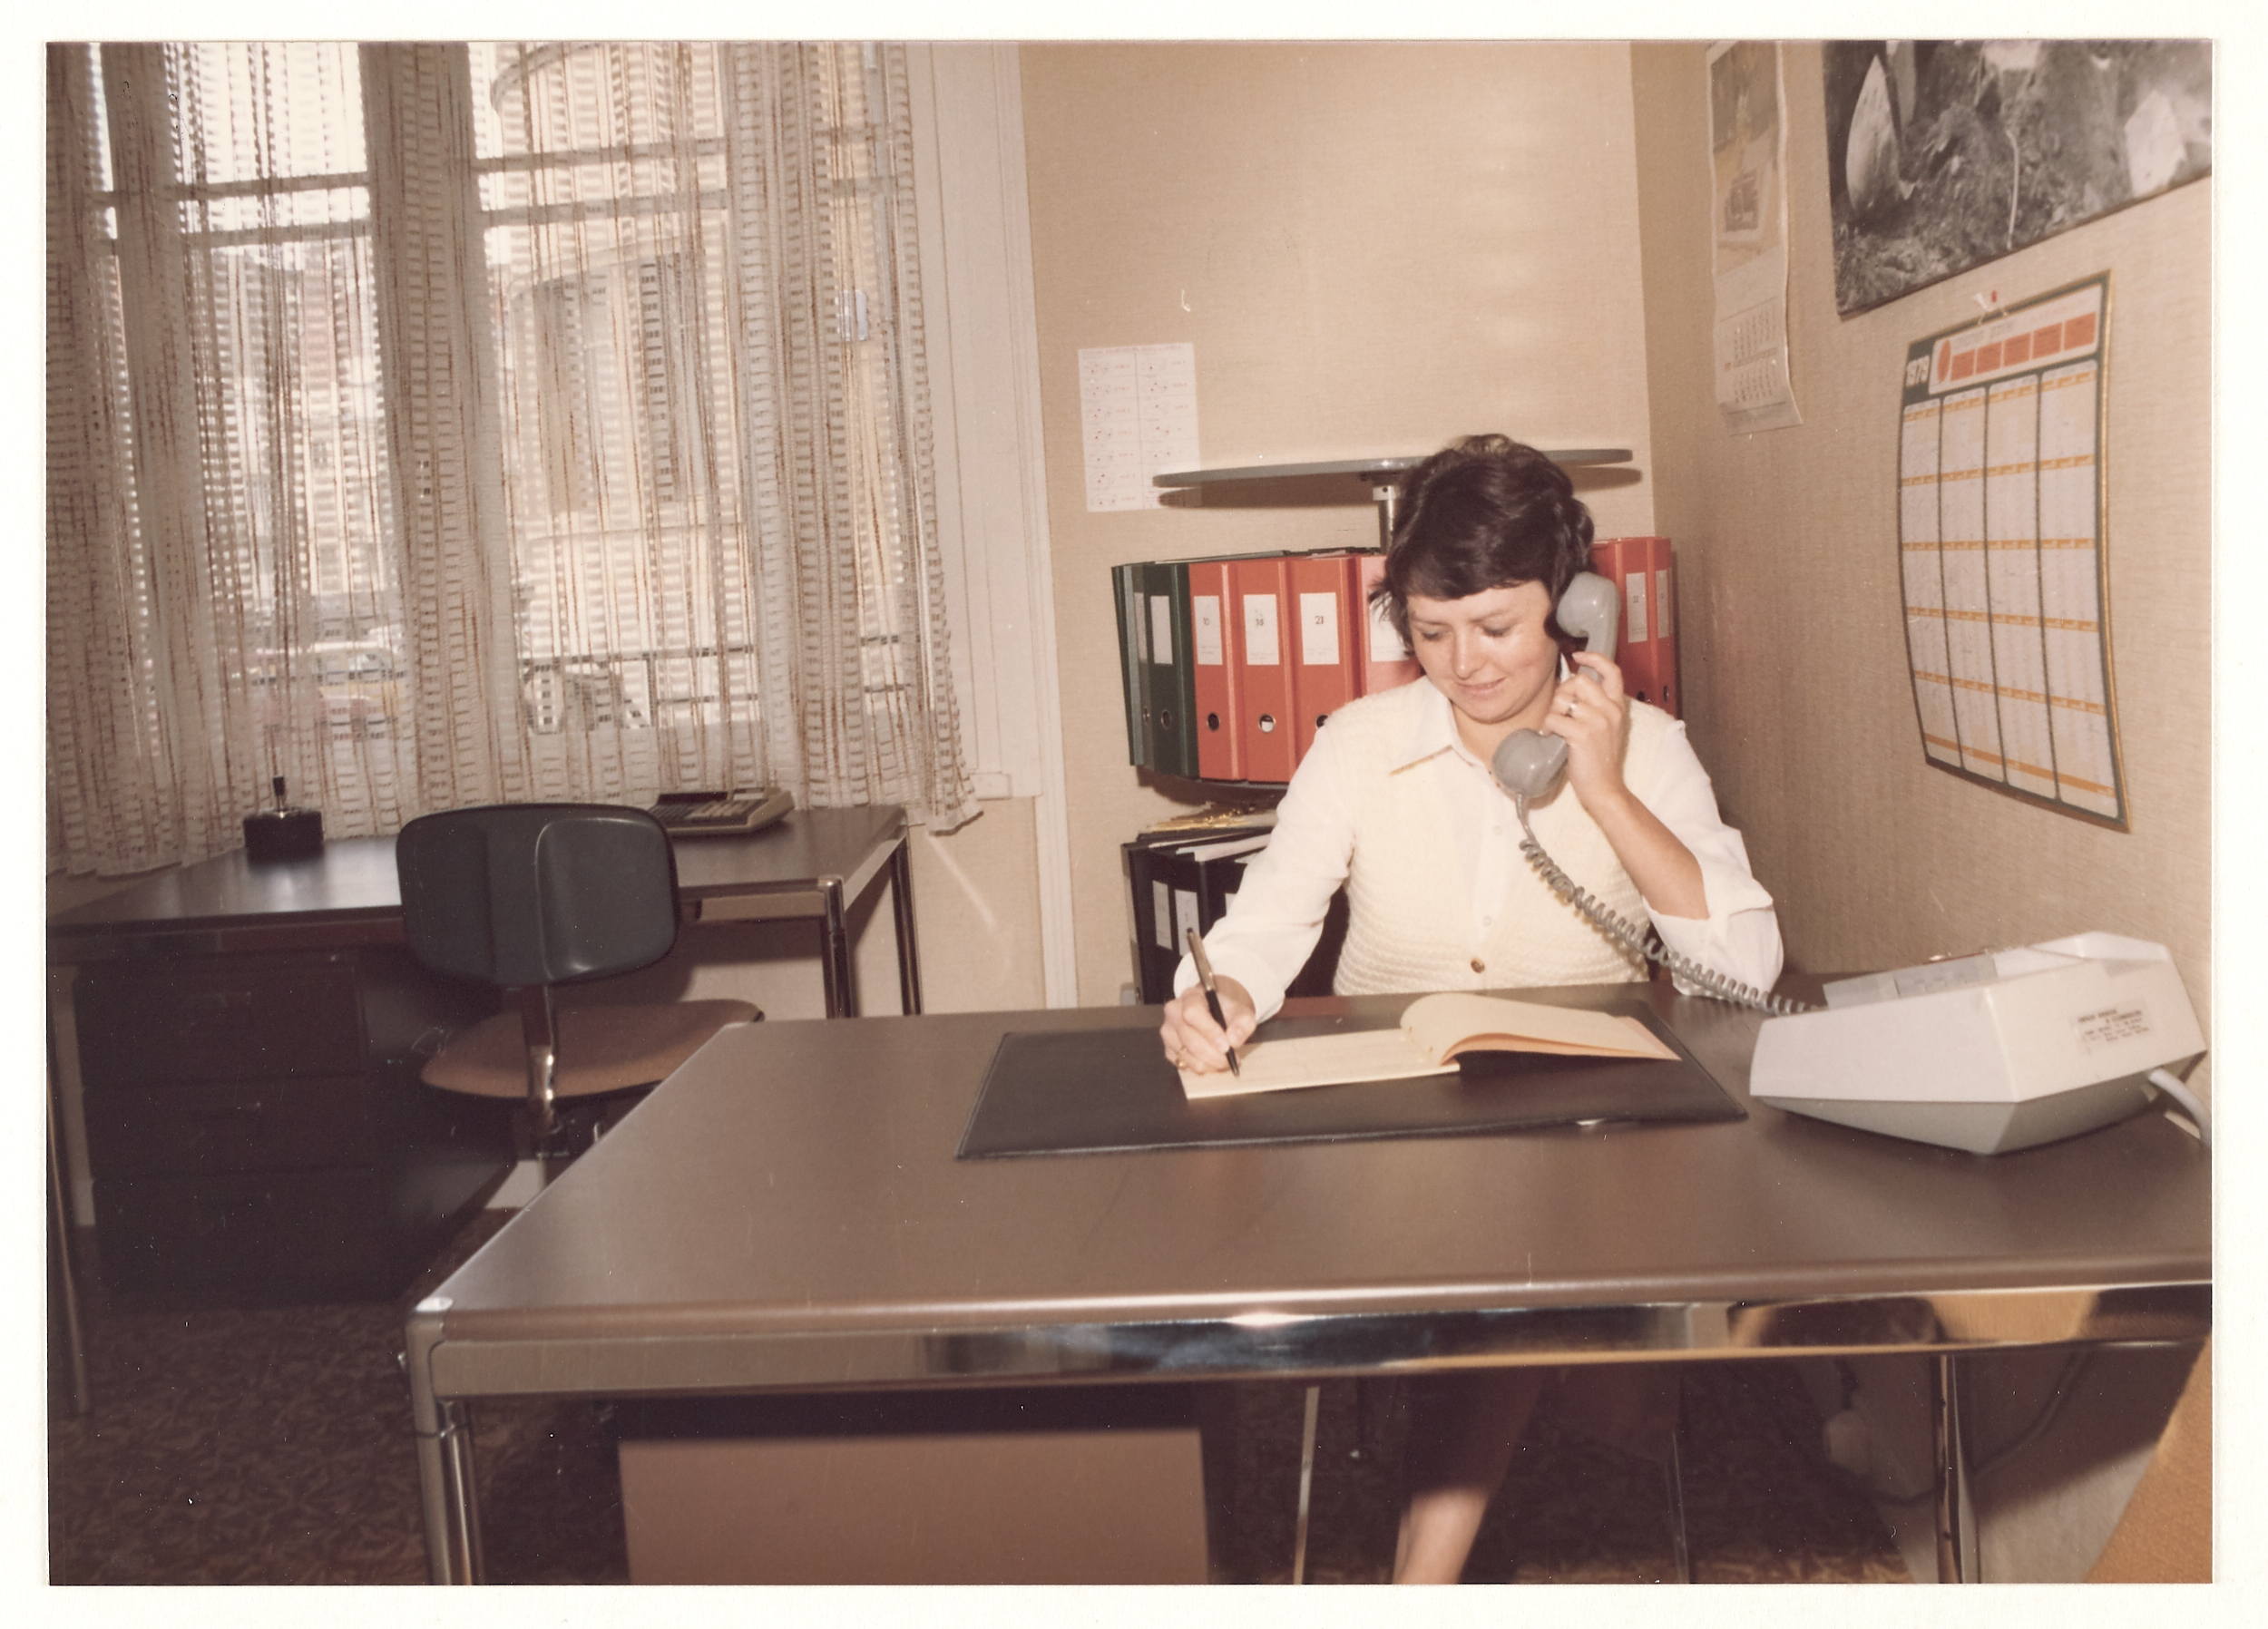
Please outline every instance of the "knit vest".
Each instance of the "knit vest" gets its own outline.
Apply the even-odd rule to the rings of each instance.
[[[1430,761],[1391,770],[1415,718],[1412,700],[1396,690],[1342,709],[1328,725],[1346,774],[1342,785],[1355,819],[1349,877],[1350,924],[1333,986],[1339,994],[1518,988],[1637,980],[1645,976],[1645,961],[1601,932],[1550,888],[1517,851],[1520,832],[1507,795],[1501,835],[1482,835],[1512,848],[1505,907],[1485,935],[1476,932],[1449,807],[1438,792]],[[1556,863],[1595,898],[1643,931],[1647,923],[1645,902],[1601,831],[1565,784],[1549,802],[1529,810],[1537,839]],[[1673,725],[1667,713],[1633,700],[1626,739],[1624,775],[1633,785],[1649,785],[1655,758]]]

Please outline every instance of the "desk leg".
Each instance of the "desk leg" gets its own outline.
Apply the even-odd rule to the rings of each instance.
[[[826,1014],[830,1018],[859,1015],[854,966],[847,928],[843,881],[839,877],[823,881],[822,965]]]
[[[1975,1572],[1963,1541],[1965,1454],[1960,1412],[1958,1356],[1945,1351],[1931,1359],[1931,1402],[1937,1460],[1936,1522],[1939,1583],[1975,1582]]]
[[[1320,1384],[1305,1387],[1301,1459],[1295,1521],[1295,1553],[1290,1580],[1293,1585],[1304,1585],[1315,1455],[1317,1439]]]
[[[444,1299],[419,1304],[408,1321],[403,1363],[408,1378],[430,1583],[436,1585],[474,1584],[484,1581],[484,1566],[479,1525],[470,1415],[464,1400],[436,1398],[431,1384],[431,1351],[440,1338],[440,1315],[447,1306]]]
[[[1695,1583],[1682,1490],[1682,1469],[1679,1423],[1673,1420],[1668,1437],[1667,1463],[1665,1468],[1669,1520],[1671,1531],[1673,1570],[1677,1582],[1688,1585]]]
[[[901,841],[893,856],[891,880],[901,986],[902,1011],[910,1016],[923,1011],[912,896],[910,853],[910,832]]]
[[[92,1413],[92,1400],[86,1352],[71,1253],[70,1204],[58,1136],[51,1039],[47,1106],[47,1144],[50,1236],[52,1241],[51,1265],[60,1290],[63,1320],[72,1374],[73,1410],[78,1416]]]
[[[481,1584],[485,1579],[473,1459],[471,1422],[464,1402],[445,1400],[436,1405],[441,1422],[438,1431],[416,1433],[421,1500],[432,1585]]]

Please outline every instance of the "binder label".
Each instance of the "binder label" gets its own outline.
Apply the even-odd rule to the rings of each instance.
[[[1647,574],[1642,569],[1631,572],[1626,580],[1626,642],[1632,644],[1647,642]]]
[[[1271,593],[1244,595],[1242,605],[1246,665],[1251,666],[1276,666],[1280,664],[1276,596]]]
[[[1405,660],[1410,658],[1410,650],[1389,617],[1383,601],[1371,604],[1368,614],[1372,633],[1372,660],[1378,662]]]
[[[1174,658],[1172,601],[1169,596],[1155,595],[1149,597],[1150,628],[1150,660],[1158,665],[1172,666]]]
[[[1197,664],[1207,666],[1223,666],[1225,662],[1221,622],[1221,601],[1217,595],[1194,595],[1192,599],[1193,639]]]
[[[1672,637],[1671,618],[1670,569],[1665,566],[1656,572],[1655,615],[1656,637],[1666,639]]]
[[[1336,666],[1340,659],[1338,620],[1339,596],[1330,592],[1303,592],[1298,596],[1303,666]]]
[[[1175,922],[1174,946],[1186,945],[1188,931],[1194,930],[1202,932],[1198,919],[1198,902],[1196,892],[1176,889],[1173,893]]]
[[[1153,932],[1156,944],[1160,949],[1171,949],[1174,942],[1172,930],[1172,892],[1165,881],[1152,880]]]

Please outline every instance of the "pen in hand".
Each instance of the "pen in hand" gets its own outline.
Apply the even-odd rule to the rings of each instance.
[[[1227,1021],[1211,968],[1200,937],[1195,929],[1187,929],[1186,935],[1194,963],[1206,995],[1210,1014],[1226,1034]],[[1241,1072],[1234,1047],[1227,1048],[1227,1061],[1232,1072],[1240,1078]]]

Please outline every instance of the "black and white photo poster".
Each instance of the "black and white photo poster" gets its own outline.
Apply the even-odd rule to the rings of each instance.
[[[2213,46],[2207,40],[2036,40],[1834,41],[1823,45],[1823,70],[1838,310],[1846,315],[1874,307],[2211,172]]]

